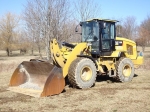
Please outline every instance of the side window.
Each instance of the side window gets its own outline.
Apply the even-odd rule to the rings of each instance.
[[[107,24],[106,22],[106,27],[102,29],[102,50],[107,50],[107,51],[111,49],[111,40],[114,39],[115,35],[114,33],[115,29],[115,24],[113,23],[108,22]]]
[[[114,39],[115,35],[114,33],[115,27],[115,25],[113,24],[111,24],[111,28],[109,29],[111,29],[111,33],[110,38],[113,39]]]
[[[110,33],[110,23],[106,23],[106,27],[102,29],[102,37],[103,41],[105,39],[110,39],[110,35],[109,37]]]
[[[102,38],[105,39],[114,39],[115,35],[114,33],[115,29],[115,27],[114,23],[106,23],[106,28],[102,29]]]
[[[128,55],[133,55],[133,46],[132,46],[128,44],[126,45],[127,47],[127,51]]]

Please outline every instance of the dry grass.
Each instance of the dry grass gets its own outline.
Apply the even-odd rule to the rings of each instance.
[[[38,58],[34,56],[19,56],[17,57],[0,57],[0,111],[5,112],[3,111],[10,112],[27,112],[32,111],[49,112],[90,112],[150,112],[150,69],[145,67],[150,61],[145,61],[145,62],[144,66],[140,68],[135,70],[135,76],[131,82],[123,83],[108,83],[110,79],[106,78],[105,80],[105,78],[101,80],[97,79],[95,86],[89,89],[83,90],[79,89],[75,89],[68,87],[68,84],[65,88],[66,92],[62,93],[58,95],[42,98],[35,98],[12,92],[7,90],[10,78],[14,70],[18,65],[20,63],[23,61],[27,60],[27,61],[31,58]],[[148,60],[150,59],[145,59]]]

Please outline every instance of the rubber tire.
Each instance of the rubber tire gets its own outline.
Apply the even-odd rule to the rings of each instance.
[[[95,84],[96,76],[97,75],[95,63],[91,60],[87,58],[77,58],[75,61],[74,60],[70,66],[68,74],[68,78],[70,83],[73,87],[84,89],[89,88]],[[80,72],[84,66],[88,66],[92,71],[92,75],[90,80],[86,81],[83,81],[80,76]]]
[[[116,81],[123,82],[127,82],[132,80],[134,76],[134,65],[132,61],[131,60],[131,59],[123,57],[121,58],[120,58],[118,62],[116,64],[116,77],[114,78]],[[123,68],[127,63],[131,68],[131,74],[127,77],[124,76],[122,72],[123,72]]]

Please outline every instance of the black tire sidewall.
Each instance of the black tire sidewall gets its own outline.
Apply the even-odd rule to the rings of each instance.
[[[84,59],[80,60],[76,67],[75,72],[76,81],[80,89],[81,88],[88,88],[92,86],[95,82],[96,78],[96,73],[97,75],[95,64],[93,63],[94,62],[87,58]],[[83,81],[81,77],[81,70],[84,69],[82,68],[86,66],[89,67],[92,71],[92,75],[90,80],[86,81]]]
[[[118,75],[120,79],[120,81],[125,82],[131,81],[134,75],[134,66],[132,61],[130,60],[132,59],[127,58],[123,58],[120,62],[118,66]],[[131,68],[131,73],[129,77],[125,77],[123,74],[123,68],[125,65],[129,65]]]

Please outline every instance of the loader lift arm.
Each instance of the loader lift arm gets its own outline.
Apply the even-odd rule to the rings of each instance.
[[[74,47],[70,53],[66,61],[65,62],[65,58],[62,56],[61,51],[59,47],[58,43],[56,39],[53,39],[51,42],[50,47],[51,51],[51,55],[54,62],[58,67],[62,68],[63,76],[65,78],[67,76],[69,68],[71,64],[78,56],[79,55],[81,55],[83,51],[87,48],[87,44],[86,42],[77,44],[78,45],[71,46]]]

